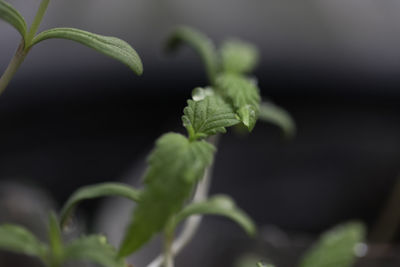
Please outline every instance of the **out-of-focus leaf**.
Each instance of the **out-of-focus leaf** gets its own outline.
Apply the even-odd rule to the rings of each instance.
[[[239,74],[248,73],[254,70],[258,62],[259,54],[257,48],[253,45],[249,43],[243,41],[237,40],[232,40],[224,43],[221,47],[220,52],[222,60],[222,67],[225,72],[235,73]]]
[[[186,44],[192,47],[200,56],[205,66],[209,80],[213,84],[215,80],[216,75],[218,71],[218,62],[216,50],[214,45],[212,41],[206,36],[193,28],[181,26],[174,30],[170,36],[167,41],[167,49],[171,51],[175,50],[183,44]]]
[[[213,94],[215,95],[208,96],[201,100],[197,101],[189,100],[187,101],[188,105],[184,110],[184,114],[182,117],[183,124],[189,132],[190,137],[194,139],[203,138],[220,133],[225,133],[226,131],[225,127],[232,126],[240,122],[237,116],[230,105],[225,102],[219,95]]]
[[[100,35],[73,28],[55,28],[53,29],[47,30],[40,33],[33,39],[32,46],[46,39],[58,38],[71,40],[80,43],[97,51],[103,54],[111,57],[123,63],[132,69],[137,75],[141,75],[143,71],[142,61],[136,51],[126,42],[118,38]]]
[[[228,218],[234,221],[243,228],[246,233],[252,236],[255,234],[256,230],[255,224],[253,222],[247,214],[235,205],[234,201],[230,197],[223,195],[216,195],[207,200],[207,201],[189,204],[180,212],[176,216],[172,222],[168,227],[169,231],[173,231],[180,222],[193,215],[197,215],[202,214],[223,216]]]
[[[254,81],[241,75],[229,74],[223,74],[218,76],[216,83],[217,87],[221,94],[228,102],[232,104],[235,110],[239,116],[244,125],[251,131],[254,127],[258,117],[259,111],[260,99],[259,90],[257,86]]]
[[[11,251],[16,253],[20,253],[32,256],[36,256],[42,260],[45,260],[46,254],[48,249],[46,245],[41,242],[30,232],[26,229],[22,227],[14,225],[7,224],[0,226],[0,249]]]
[[[125,267],[126,265],[123,259],[117,258],[117,253],[114,247],[107,243],[106,237],[101,235],[92,235],[79,238],[66,245],[64,249],[64,261],[78,260],[87,261],[93,262],[106,267]]]
[[[51,253],[50,254],[50,260],[54,266],[59,266],[63,261],[63,242],[61,232],[61,230],[59,226],[59,222],[56,215],[54,213],[50,213],[49,220],[48,231],[48,235]]]
[[[259,120],[274,124],[281,128],[285,136],[290,138],[294,136],[296,132],[296,126],[294,121],[291,116],[287,111],[271,102],[262,102],[260,106]]]
[[[126,234],[119,251],[119,256],[127,256],[138,249],[164,227],[169,218],[180,210],[184,202],[189,196],[192,191],[195,184],[203,175],[205,170],[212,162],[215,149],[214,146],[204,141],[195,141],[191,142],[185,137],[179,134],[173,133],[167,133],[157,140],[155,148],[148,159],[149,165],[145,178],[146,186],[141,196],[141,200],[134,211],[131,223],[128,227]]]
[[[12,6],[6,2],[2,0],[0,0],[0,19],[4,20],[5,21],[11,25],[20,33],[23,38],[25,38],[27,33],[27,26],[25,20],[21,14]]]
[[[362,223],[354,222],[344,224],[340,225],[324,233],[317,242],[304,256],[300,264],[300,267],[351,267],[356,258],[357,246],[366,246],[361,242],[364,242],[366,233],[364,225]]]
[[[68,200],[61,211],[60,222],[62,226],[66,223],[71,213],[77,204],[84,200],[92,199],[101,197],[112,196],[117,196],[129,199],[136,202],[140,200],[140,191],[133,188],[131,186],[120,183],[100,183],[102,184],[97,184],[83,187],[74,192]]]

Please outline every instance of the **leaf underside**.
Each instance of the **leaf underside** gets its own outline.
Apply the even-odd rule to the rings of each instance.
[[[253,222],[248,215],[236,206],[234,202],[230,197],[223,195],[217,195],[210,198],[206,201],[197,203],[193,203],[185,207],[182,211],[178,213],[174,220],[174,224],[171,226],[172,230],[182,221],[188,217],[194,215],[202,214],[223,216],[228,218],[232,220],[242,227],[248,235],[252,236],[256,233],[256,228]]]
[[[171,51],[177,50],[181,45],[186,44],[193,48],[200,56],[206,68],[207,74],[211,84],[213,84],[218,70],[218,65],[217,54],[216,49],[213,43],[208,37],[194,29],[189,27],[182,26],[177,28],[170,36],[167,41],[167,49]]]
[[[127,229],[126,235],[119,252],[119,256],[126,256],[137,250],[155,234],[161,230],[171,216],[180,210],[184,202],[189,196],[196,182],[202,177],[206,167],[210,165],[212,161],[215,148],[210,144],[204,141],[197,141],[191,142],[185,137],[179,134],[173,133],[167,133],[157,140],[155,148],[148,159],[149,165],[145,178],[146,186],[142,194],[140,202],[134,211],[132,220]]]
[[[296,132],[296,125],[292,117],[287,111],[271,102],[262,102],[260,106],[259,120],[270,123],[274,124],[281,128],[283,132],[286,137],[290,138],[294,136]]]
[[[215,94],[206,97],[203,99],[198,101],[190,100],[187,101],[188,105],[184,110],[184,114],[182,117],[183,125],[187,128],[189,133],[193,130],[194,131],[195,139],[199,138],[203,138],[220,133],[225,133],[226,131],[225,127],[232,126],[240,122],[238,119],[231,106],[224,101],[220,96]]]
[[[132,69],[137,75],[141,75],[143,71],[143,66],[140,58],[136,51],[126,42],[118,38],[114,37],[104,36],[73,28],[55,28],[53,29],[47,30],[40,33],[33,39],[31,46],[35,45],[40,42],[47,39],[58,38],[71,40],[80,43],[97,51],[103,54],[111,57],[123,63]]]
[[[226,100],[233,105],[234,108],[244,125],[251,131],[254,127],[258,117],[260,101],[260,97],[259,90],[255,82],[250,79],[240,75],[226,73],[218,76],[216,83],[217,89]]]
[[[299,266],[302,267],[351,267],[356,258],[355,251],[356,245],[364,241],[365,239],[365,228],[363,224],[356,222],[349,223],[340,225],[324,233],[317,242],[304,256]]]
[[[26,37],[27,27],[25,20],[21,14],[12,6],[6,2],[2,0],[0,0],[0,19],[1,19],[5,21],[14,27],[21,35],[24,39]]]
[[[61,226],[64,226],[68,219],[75,206],[82,201],[101,197],[112,196],[116,196],[126,198],[136,202],[140,200],[140,191],[135,189],[128,185],[120,183],[102,183],[98,184],[82,187],[72,194],[64,206],[61,212],[60,218],[60,222]]]

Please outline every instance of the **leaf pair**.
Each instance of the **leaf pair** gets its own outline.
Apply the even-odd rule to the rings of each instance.
[[[174,30],[168,39],[167,44],[167,51],[174,51],[184,44],[188,45],[194,49],[200,56],[205,66],[210,83],[214,85],[217,77],[220,73],[225,72],[240,74],[251,72],[257,64],[259,55],[257,49],[252,45],[243,41],[237,40],[230,40],[222,44],[220,51],[217,50],[214,44],[207,36],[200,32],[189,27],[181,26]]]
[[[105,267],[125,267],[126,265],[122,259],[118,259],[116,251],[112,246],[108,244],[105,236],[97,235],[85,236],[74,240],[68,243],[64,244],[62,240],[61,233],[58,222],[55,215],[51,215],[49,222],[49,245],[45,244],[40,241],[29,231],[22,227],[14,225],[0,225],[0,248],[10,251],[36,257],[40,259],[46,266],[61,266],[64,262],[81,260],[86,261],[90,261],[101,265]]]
[[[171,35],[167,43],[167,48],[172,51],[176,50],[181,44],[186,44],[193,48],[200,56],[206,68],[209,79],[214,91],[220,94],[225,100],[229,102],[242,123],[251,131],[258,119],[275,124],[281,128],[286,136],[293,136],[295,132],[295,125],[293,120],[285,110],[275,105],[270,102],[260,103],[260,96],[258,87],[254,80],[245,75],[254,70],[258,62],[259,53],[256,47],[246,42],[238,40],[232,40],[224,42],[218,51],[207,36],[189,27],[178,27]],[[186,128],[187,123],[184,122]]]
[[[255,47],[242,41],[228,41],[222,45],[219,52],[206,36],[194,30],[187,27],[180,27],[169,37],[168,46],[171,49],[175,49],[178,44],[186,43],[194,48],[200,55],[205,64],[209,79],[215,91],[221,95],[228,102],[239,117],[240,121],[251,131],[253,128],[257,119],[260,99],[259,91],[256,85],[243,75],[253,70],[256,65],[258,58],[258,52]]]
[[[12,25],[21,35],[25,41],[25,52],[29,51],[33,46],[44,40],[56,38],[71,40],[82,44],[103,54],[111,57],[121,62],[126,65],[138,75],[142,74],[143,70],[142,62],[136,51],[126,42],[120,39],[113,37],[104,36],[73,28],[56,28],[40,32],[35,38],[28,36],[26,22],[22,15],[14,8],[9,4],[3,0],[0,0],[0,18]]]

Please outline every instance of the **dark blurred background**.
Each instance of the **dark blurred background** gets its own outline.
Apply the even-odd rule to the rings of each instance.
[[[242,137],[230,133],[221,140],[212,192],[230,194],[260,225],[273,224],[287,231],[318,232],[340,222],[352,219],[364,219],[372,228],[392,190],[400,169],[400,1],[346,0],[324,1],[301,0],[223,0],[219,1],[157,0],[136,1],[132,0],[69,0],[52,2],[41,28],[64,26],[76,27],[102,34],[117,36],[129,42],[138,52],[144,63],[144,74],[139,78],[123,65],[78,44],[63,40],[45,41],[33,49],[6,91],[0,98],[0,180],[29,183],[46,190],[59,205],[79,186],[104,181],[120,181],[132,171],[152,147],[155,139],[165,131],[182,131],[180,116],[193,87],[208,85],[200,59],[189,49],[184,49],[175,55],[167,55],[162,51],[165,38],[175,25],[188,25],[203,31],[218,43],[229,37],[237,37],[254,43],[260,48],[262,59],[256,73],[262,94],[288,110],[297,123],[297,135],[293,141],[284,140],[278,128],[259,122],[251,136]],[[18,32],[0,21],[0,71],[5,69],[19,42]],[[8,0],[31,21],[40,1]]]

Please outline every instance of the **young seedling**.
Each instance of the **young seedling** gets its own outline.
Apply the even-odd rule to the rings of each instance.
[[[125,64],[133,70],[139,76],[143,70],[141,59],[133,48],[123,40],[113,37],[104,36],[73,28],[55,28],[47,30],[37,34],[40,25],[49,4],[50,0],[42,0],[32,24],[29,29],[23,16],[12,6],[3,0],[0,0],[0,18],[14,27],[19,33],[23,37],[15,54],[4,73],[0,79],[0,94],[4,91],[21,64],[24,60],[31,49],[36,45],[44,40],[58,38],[71,40],[80,43],[97,51],[113,58]]]
[[[193,90],[192,99],[188,100],[181,119],[187,131],[187,136],[177,133],[166,133],[157,140],[155,147],[148,158],[148,167],[144,177],[144,187],[140,191],[127,185],[116,183],[99,184],[80,188],[70,197],[59,215],[61,228],[68,222],[68,218],[75,206],[84,200],[107,196],[120,196],[138,202],[117,253],[109,254],[115,260],[111,262],[96,259],[92,260],[105,266],[116,267],[128,256],[138,250],[158,233],[164,233],[164,252],[147,266],[152,267],[163,266],[174,267],[174,257],[191,240],[202,218],[190,216],[207,214],[224,216],[233,220],[250,235],[254,235],[256,231],[254,223],[243,211],[238,208],[230,197],[223,195],[208,197],[208,190],[211,179],[211,171],[218,138],[229,127],[245,127],[250,133],[259,118],[276,124],[282,128],[289,137],[295,130],[294,124],[287,112],[274,105],[262,103],[256,79],[248,75],[254,68],[258,59],[258,53],[255,47],[242,41],[230,41],[223,44],[219,50],[215,49],[214,45],[205,35],[186,27],[180,27],[172,34],[168,42],[168,48],[172,50],[185,43],[191,45],[200,55],[206,66],[210,86]],[[67,258],[61,241],[51,242],[59,245],[52,249],[56,263],[48,266],[58,266]],[[182,232],[175,238],[176,227],[182,222],[186,222]],[[50,234],[50,238],[54,236],[60,239],[59,234]],[[10,248],[6,242],[2,248]],[[92,244],[88,242],[86,247],[91,248]],[[42,39],[39,33],[38,40]]]
[[[204,35],[190,28],[184,27],[177,29],[168,40],[168,49],[176,49],[178,45],[185,43],[191,45],[200,55],[205,64],[211,86],[194,90],[182,117],[183,124],[187,131],[187,136],[176,133],[167,133],[160,137],[148,159],[149,166],[144,177],[145,185],[136,200],[138,203],[119,249],[119,256],[124,257],[136,252],[157,233],[163,232],[165,238],[164,255],[157,258],[147,266],[152,267],[163,265],[169,267],[173,266],[173,257],[188,243],[200,223],[199,217],[188,219],[179,237],[174,239],[176,226],[193,214],[209,214],[225,216],[237,222],[250,235],[255,234],[255,226],[245,213],[236,207],[232,199],[226,196],[216,196],[208,198],[208,187],[211,177],[211,167],[216,149],[216,141],[219,135],[225,133],[227,127],[243,125],[251,132],[259,116],[282,127],[288,136],[293,134],[294,124],[289,115],[273,104],[260,104],[259,90],[254,78],[246,75],[255,67],[258,56],[257,50],[250,44],[240,41],[225,42],[219,51],[215,49],[213,43]],[[91,193],[98,186],[94,185],[86,190],[81,189],[73,195],[68,203],[77,204],[80,200],[78,196],[84,196],[83,199],[101,195]],[[65,222],[72,205],[66,204],[61,215],[62,222]],[[114,191],[115,195],[122,195],[115,191]]]

